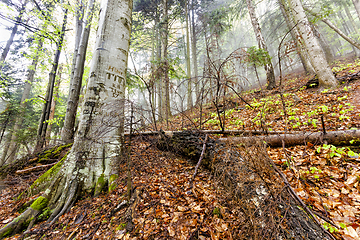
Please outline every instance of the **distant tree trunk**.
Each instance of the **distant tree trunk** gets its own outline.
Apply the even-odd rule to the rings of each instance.
[[[310,56],[310,60],[314,68],[319,80],[320,87],[328,88],[337,87],[338,83],[332,72],[332,71],[327,62],[324,54],[318,42],[313,33],[309,22],[306,16],[302,5],[300,0],[289,0],[289,6],[291,7],[293,16],[295,21],[298,25],[300,34],[303,40],[305,47],[307,51]]]
[[[316,26],[313,26],[313,30],[322,48],[325,55],[327,61],[329,65],[330,64],[334,61],[334,55],[332,53],[331,46],[330,48],[329,44],[324,37],[319,31]]]
[[[55,110],[57,102],[57,98],[59,97],[59,88],[61,81],[62,66],[60,66],[59,69],[58,73],[58,77],[56,79],[56,83],[54,93],[55,96],[53,98],[51,102],[51,106],[49,118],[50,121],[54,119],[55,114]],[[49,146],[51,138],[52,126],[54,124],[49,124],[47,128],[47,129],[45,137],[45,146]]]
[[[191,41],[192,59],[193,71],[195,87],[196,99],[196,101],[199,101],[200,97],[200,85],[198,81],[198,77],[197,54],[197,44],[196,27],[195,16],[195,12],[194,8],[195,8],[194,0],[192,0],[192,6],[191,13],[192,11],[191,18]]]
[[[347,4],[348,3],[342,2],[341,2],[347,16],[347,17],[349,20],[353,30],[354,32],[355,30],[356,34],[360,36],[360,30],[358,28],[352,15]]]
[[[63,42],[67,20],[68,9],[65,9],[63,23],[61,33],[59,40],[59,41],[56,46],[57,46],[56,53],[55,51],[54,61],[52,65],[52,69],[49,75],[49,79],[47,91],[45,98],[45,105],[44,103],[42,114],[40,118],[38,130],[36,146],[35,147],[34,152],[36,152],[40,151],[43,146],[45,142],[45,138],[47,126],[48,125],[47,121],[49,118],[50,111],[51,105],[51,101],[53,97],[53,92],[55,81],[57,71],[60,57],[61,49],[62,51]]]
[[[82,81],[86,56],[86,52],[88,44],[89,34],[90,36],[91,23],[93,14],[94,0],[89,0],[87,12],[87,16],[83,24],[82,31],[78,48],[78,51],[75,50],[74,54],[77,53],[76,59],[76,63],[74,67],[74,72],[72,77],[70,80],[69,94],[68,97],[67,106],[63,129],[61,135],[61,140],[67,143],[73,141],[74,134],[75,128],[76,113],[77,113],[79,97],[82,84]]]
[[[72,65],[70,79],[73,79],[75,70],[76,60],[78,53],[81,37],[83,30],[84,9],[84,5],[82,0],[76,0],[75,7],[75,44],[72,62]]]
[[[352,0],[353,3],[357,13],[359,19],[360,21],[360,0]]]
[[[162,114],[165,114],[165,120],[167,121],[171,115],[170,108],[170,96],[169,87],[170,87],[168,71],[169,70],[168,53],[168,35],[169,29],[168,8],[168,0],[163,0],[162,5],[163,3],[163,18],[161,22],[162,27],[161,28],[161,55],[162,65],[161,63],[162,71],[162,98],[161,96],[162,102]]]
[[[258,42],[259,48],[264,50],[268,52],[266,44],[261,32],[261,29],[257,18],[255,12],[255,8],[253,4],[253,0],[246,0],[249,13],[254,32],[255,32],[256,38]],[[269,58],[269,63],[264,65],[267,77],[267,89],[273,89],[276,85],[274,71],[273,66],[270,59]]]
[[[10,235],[16,230],[20,230],[44,211],[51,214],[48,221],[52,224],[75,203],[78,197],[88,192],[93,192],[97,196],[107,185],[110,192],[116,188],[116,181],[120,173],[120,162],[124,153],[123,148],[123,136],[124,106],[126,71],[130,38],[132,1],[114,0],[102,1],[95,48],[90,69],[90,75],[85,96],[78,130],[72,148],[65,159],[56,164],[49,172],[42,176],[46,186],[37,187],[34,183],[32,190],[43,191],[42,195],[37,198],[32,205],[19,216],[0,230],[0,238]]]
[[[192,96],[192,82],[191,65],[190,60],[191,62],[190,55],[190,39],[189,26],[190,28],[189,21],[189,1],[187,0],[185,1],[185,5],[186,29],[186,60],[187,72],[187,76],[188,84],[187,82],[188,87],[187,92],[187,109],[191,109],[193,105]]]
[[[32,63],[28,69],[27,78],[25,82],[25,86],[23,94],[20,103],[20,108],[21,114],[16,118],[11,138],[11,142],[9,146],[9,154],[7,158],[7,162],[13,162],[15,159],[16,154],[18,149],[18,145],[17,138],[18,138],[17,133],[21,128],[21,127],[23,120],[23,113],[26,107],[26,100],[29,98],[31,89],[32,83],[34,79],[36,68],[39,61],[39,53],[42,49],[43,44],[43,40],[39,38],[38,42],[38,46],[33,60]]]
[[[13,40],[17,32],[18,28],[18,26],[22,18],[23,14],[25,10],[25,7],[27,3],[27,0],[25,0],[22,4],[18,15],[15,20],[15,24],[13,28],[9,38],[6,44],[5,48],[4,48],[0,58],[0,64],[4,62],[10,49],[10,47],[13,42]]]

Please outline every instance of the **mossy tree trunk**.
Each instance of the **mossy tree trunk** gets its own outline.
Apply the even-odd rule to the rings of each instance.
[[[119,175],[119,162],[122,156],[123,126],[126,69],[127,63],[130,37],[132,0],[109,0],[102,2],[95,49],[90,69],[90,76],[80,118],[79,129],[76,134],[73,146],[66,158],[56,165],[46,173],[49,177],[47,186],[43,188],[44,192],[28,209],[10,223],[0,229],[0,238],[13,233],[36,220],[40,213],[50,216],[48,221],[52,223],[68,209],[76,200],[79,195],[85,192],[90,192],[98,195],[107,185],[109,192],[116,187],[115,182]]]

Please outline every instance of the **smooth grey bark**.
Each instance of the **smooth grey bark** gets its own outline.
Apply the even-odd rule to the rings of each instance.
[[[309,9],[307,8],[303,8],[307,11],[312,15],[316,17],[321,19],[321,21],[322,21],[337,33],[345,40],[353,46],[359,49],[360,51],[360,44],[358,43],[342,31],[327,19],[325,18],[320,18],[319,14],[315,13]]]
[[[264,50],[268,53],[267,45],[266,47],[265,41],[262,35],[260,26],[257,18],[255,12],[255,8],[253,2],[253,0],[246,0],[247,5],[253,28],[259,47],[259,48]],[[267,81],[267,89],[273,89],[276,85],[274,71],[273,66],[270,59],[269,59],[269,63],[264,65],[265,71],[266,71]]]
[[[36,146],[35,147],[34,152],[38,152],[43,146],[45,142],[45,138],[47,126],[48,125],[47,121],[49,118],[51,106],[51,102],[53,97],[53,91],[55,83],[55,80],[59,63],[60,56],[63,45],[63,42],[65,34],[66,24],[67,26],[68,9],[65,9],[64,14],[62,27],[61,32],[59,38],[59,40],[56,45],[56,49],[52,66],[52,68],[49,74],[49,79],[46,96],[45,97],[45,101],[39,123]]]
[[[40,52],[42,49],[43,44],[43,40],[39,38],[38,42],[38,46],[33,60],[32,63],[28,69],[27,73],[27,77],[25,81],[25,85],[23,94],[20,103],[20,109],[21,113],[25,110],[26,106],[26,100],[29,98],[31,89],[32,83],[33,82],[36,70],[39,59]],[[4,164],[5,161],[10,162],[10,163],[14,161],[18,148],[19,143],[17,141],[18,138],[17,133],[21,128],[21,127],[23,120],[23,115],[24,114],[19,114],[15,121],[14,126],[12,133],[11,140],[8,150],[8,156],[4,156],[4,159],[3,156],[1,160]]]
[[[121,158],[124,153],[122,149],[123,135],[124,106],[126,71],[130,38],[132,1],[116,0],[102,1],[99,24],[94,52],[90,69],[90,77],[88,82],[78,130],[72,148],[66,158],[52,168],[59,170],[49,174],[51,177],[41,196],[37,198],[33,204],[18,217],[0,230],[0,239],[12,233],[16,228],[20,230],[23,224],[37,218],[46,207],[52,212],[48,221],[52,224],[73,205],[79,195],[85,192],[91,192],[95,190],[96,195],[108,184],[109,191],[114,190],[116,186],[115,182],[120,173],[119,167]]]
[[[292,38],[296,45],[297,50],[296,51],[299,56],[304,69],[307,73],[314,73],[314,70],[306,55],[302,50],[297,37],[299,35],[295,26],[293,22],[290,18],[288,14],[289,14],[286,8],[285,7],[285,0],[278,0],[279,6],[286,23],[289,30]]]
[[[351,25],[353,30],[360,36],[360,30],[358,28],[352,15],[347,4],[347,3],[344,2],[342,5],[343,6],[348,19],[349,19]]]
[[[290,8],[292,9],[292,13],[296,24],[298,24],[299,32],[303,41],[306,50],[310,56],[310,60],[314,68],[319,80],[320,87],[328,88],[337,87],[338,83],[332,72],[332,71],[326,60],[325,56],[311,28],[311,26],[308,20],[300,0],[288,0]]]
[[[72,67],[71,72],[70,79],[73,79],[74,74],[75,70],[76,60],[78,53],[81,37],[83,30],[83,24],[84,8],[83,1],[81,0],[76,0],[75,7],[75,43],[73,56],[72,63]]]
[[[0,64],[4,62],[10,49],[10,47],[13,42],[13,41],[18,29],[18,26],[21,20],[24,13],[27,2],[27,0],[24,0],[19,11],[19,15],[17,16],[15,20],[15,24],[13,28],[9,38],[6,44],[5,48],[4,48],[0,58]]]
[[[75,127],[76,113],[77,113],[79,97],[81,88],[84,69],[84,65],[86,56],[86,52],[90,33],[92,17],[93,16],[94,0],[89,0],[87,12],[87,16],[83,24],[78,50],[73,53],[77,53],[76,58],[76,62],[74,68],[74,74],[70,80],[69,95],[68,93],[67,107],[64,122],[64,124],[61,135],[61,140],[67,143],[73,141]]]

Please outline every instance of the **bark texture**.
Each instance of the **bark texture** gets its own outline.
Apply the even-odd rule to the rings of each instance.
[[[52,223],[74,204],[79,194],[92,191],[95,195],[108,185],[109,192],[116,187],[115,183],[120,171],[118,167],[122,152],[123,124],[124,88],[130,38],[132,1],[114,0],[102,1],[98,31],[90,71],[90,75],[80,118],[79,129],[76,135],[73,146],[68,155],[39,178],[45,178],[49,176],[44,192],[26,211],[13,221],[0,229],[0,238],[11,234],[24,227],[21,223],[27,223],[36,217],[41,211],[50,216],[48,222]]]
[[[333,75],[330,67],[326,60],[323,52],[311,28],[311,26],[306,16],[302,5],[300,0],[289,0],[289,5],[292,10],[292,14],[296,23],[298,24],[299,32],[300,34],[306,49],[310,57],[311,62],[319,79],[320,86],[325,88],[329,88],[336,87],[338,83]]]
[[[294,193],[287,181],[283,179],[272,167],[273,163],[266,153],[266,148],[260,145],[251,147],[248,145],[244,147],[235,147],[209,138],[206,144],[206,150],[203,156],[202,165],[212,170],[215,177],[220,180],[226,189],[228,194],[232,194],[238,201],[242,209],[238,216],[239,219],[242,223],[239,229],[235,230],[233,235],[234,239],[332,239],[332,236],[325,230],[310,216],[311,212]],[[163,150],[169,150],[190,158],[195,162],[200,158],[203,148],[203,141],[206,137],[200,134],[188,132],[183,132],[174,134],[170,136],[163,134],[158,143],[158,147]]]

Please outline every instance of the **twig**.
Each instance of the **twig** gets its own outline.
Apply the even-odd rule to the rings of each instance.
[[[58,162],[54,162],[56,163],[53,163],[45,165],[38,166],[22,170],[19,170],[14,173],[18,174],[24,174],[29,173],[33,171],[43,170],[44,169],[52,166],[56,164]]]
[[[190,183],[190,188],[191,190],[193,186],[193,182],[197,174],[198,169],[204,156],[205,151],[206,149],[206,145],[208,138],[208,133],[207,135],[206,133],[205,138],[203,145],[203,148],[198,162],[196,166],[195,171],[191,179],[189,185]]]
[[[326,131],[325,127],[324,118],[322,114],[321,116],[321,121],[324,135],[326,135]]]

